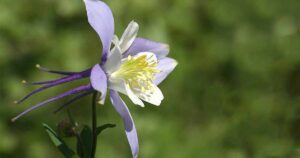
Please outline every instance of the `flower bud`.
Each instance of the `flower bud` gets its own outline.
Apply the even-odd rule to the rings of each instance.
[[[76,136],[78,132],[77,127],[73,125],[71,121],[68,119],[64,119],[60,121],[57,126],[57,130],[60,136],[65,137],[71,137]]]

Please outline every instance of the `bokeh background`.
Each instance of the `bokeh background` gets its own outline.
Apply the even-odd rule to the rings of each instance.
[[[300,158],[300,10],[300,0],[147,0],[106,0],[112,9],[115,17],[117,36],[121,34],[131,20],[137,21],[140,25],[139,36],[170,44],[171,51],[170,56],[176,59],[179,64],[173,73],[160,86],[166,98],[160,107],[148,105],[144,109],[134,105],[124,97],[134,117],[140,140],[140,158],[147,158],[245,158]],[[85,9],[82,0],[0,0],[0,7],[0,141],[0,158],[45,158],[62,157],[49,139],[41,124],[46,123],[53,127],[67,116],[65,111],[53,115],[52,110],[62,104],[66,99],[50,104],[27,115],[15,123],[11,123],[10,119],[31,105],[88,81],[81,81],[56,87],[34,96],[20,105],[14,105],[13,101],[38,87],[25,86],[19,82],[24,79],[34,81],[57,78],[58,76],[39,72],[35,67],[36,63],[54,69],[69,71],[79,71],[92,66],[100,60],[101,45],[96,34],[87,23]],[[98,106],[98,123],[115,123],[118,127],[106,131],[100,136],[97,157],[114,158],[128,158],[131,154],[123,129],[122,121],[108,102],[106,106]],[[90,96],[69,107],[75,118],[80,124],[88,124],[90,119]],[[66,140],[72,144],[72,140]]]

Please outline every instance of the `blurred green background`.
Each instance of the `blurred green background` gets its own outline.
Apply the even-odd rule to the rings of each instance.
[[[140,140],[140,152],[139,157],[144,158],[252,158],[296,158],[300,156],[300,0],[294,0],[145,0],[106,0],[112,9],[115,17],[116,32],[119,36],[130,21],[135,19],[140,25],[139,36],[170,44],[171,51],[170,56],[176,59],[179,64],[175,70],[160,86],[166,98],[160,107],[149,105],[143,108],[134,105],[123,96],[134,117]],[[96,34],[87,23],[85,9],[82,0],[0,0],[0,105],[0,158],[45,158],[62,157],[50,141],[41,124],[46,123],[54,127],[58,122],[66,117],[66,111],[55,115],[51,110],[68,100],[64,99],[48,105],[29,114],[14,123],[9,122],[11,118],[31,105],[88,81],[81,81],[56,87],[34,96],[20,105],[13,105],[13,101],[38,87],[24,86],[19,82],[24,79],[31,81],[57,78],[58,76],[40,72],[34,67],[37,63],[49,68],[68,71],[79,71],[92,66],[100,60],[101,44]],[[109,103],[98,107],[98,123],[116,123],[118,127],[106,131],[100,136],[97,157],[114,158],[127,158],[131,156],[129,147],[123,129],[122,121]],[[87,97],[71,106],[72,113],[81,124],[89,124],[91,97]]]

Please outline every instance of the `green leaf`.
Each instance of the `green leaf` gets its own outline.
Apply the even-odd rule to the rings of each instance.
[[[104,130],[108,128],[113,128],[117,126],[114,124],[105,124],[103,125],[102,125],[98,127],[97,126],[96,132],[98,136],[103,130]]]
[[[91,156],[92,148],[93,138],[93,134],[91,128],[88,126],[84,126],[81,132],[80,131],[80,135],[77,136],[77,154],[82,158],[90,158]],[[96,132],[97,136],[98,135],[104,130],[108,128],[112,128],[116,126],[117,125],[111,124],[104,124],[104,125],[97,127]]]
[[[73,158],[71,157],[75,156],[75,152],[71,150],[61,138],[59,138],[59,137],[55,131],[49,126],[47,124],[43,124],[43,125],[51,140],[54,144],[66,158]]]
[[[77,155],[81,156],[80,157],[80,158],[84,158],[85,156],[84,155],[82,141],[80,137],[81,136],[77,136],[77,145],[76,143]]]
[[[80,154],[80,157],[85,158],[90,158],[92,150],[92,146],[93,138],[92,130],[87,126],[84,126],[81,132],[79,137],[77,137],[77,152],[79,156]]]

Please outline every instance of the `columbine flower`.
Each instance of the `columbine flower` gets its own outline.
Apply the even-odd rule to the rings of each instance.
[[[107,89],[110,89],[110,99],[115,109],[119,113],[123,120],[127,137],[132,151],[133,157],[137,157],[138,151],[138,139],[134,123],[128,108],[119,95],[118,92],[125,94],[131,99],[133,103],[144,107],[143,101],[159,106],[163,99],[163,95],[157,85],[162,82],[175,67],[178,63],[173,59],[166,57],[169,52],[168,45],[152,41],[142,38],[136,38],[139,26],[135,21],[130,22],[120,39],[114,35],[114,21],[112,13],[110,9],[104,2],[95,0],[84,0],[85,4],[89,23],[99,36],[103,47],[101,60],[101,64],[97,64],[91,68],[81,72],[65,72],[50,70],[37,65],[38,68],[43,71],[64,75],[65,77],[55,80],[40,82],[30,82],[23,81],[24,83],[36,85],[45,85],[32,92],[20,100],[15,103],[19,103],[36,93],[55,86],[72,81],[90,77],[90,84],[80,86],[42,102],[31,107],[12,119],[13,121],[33,110],[46,104],[70,95],[79,94],[57,110],[60,110],[76,100],[91,93],[96,90],[101,93],[100,103],[103,104],[106,97]]]

